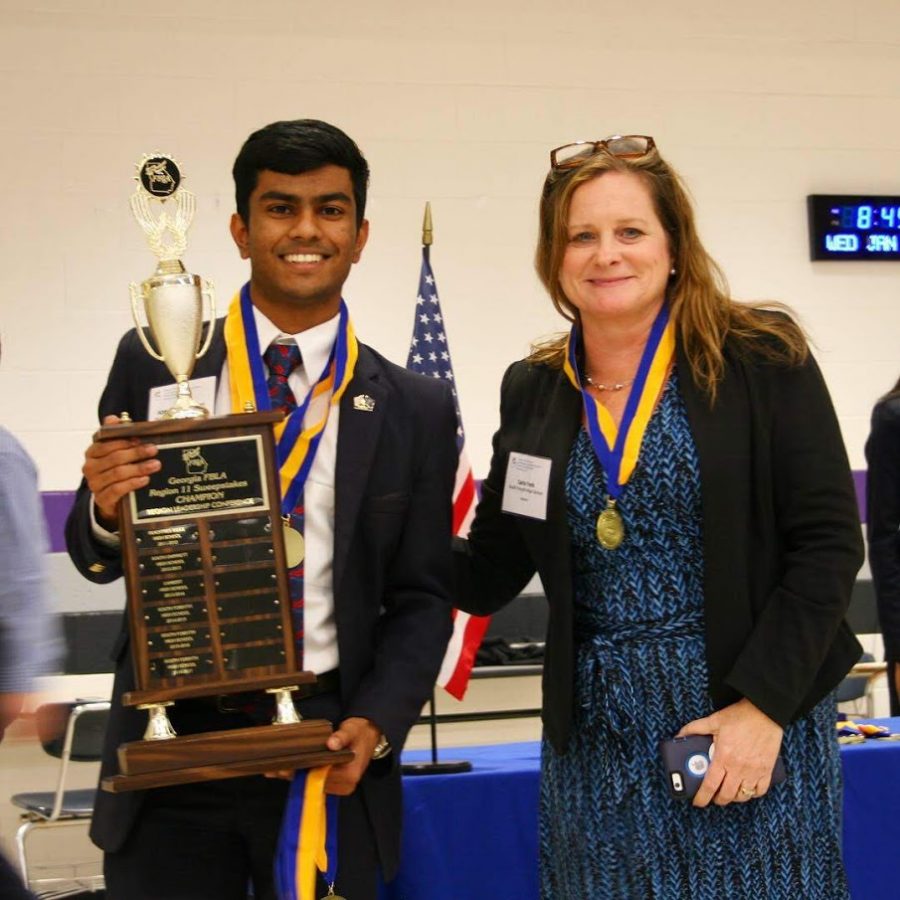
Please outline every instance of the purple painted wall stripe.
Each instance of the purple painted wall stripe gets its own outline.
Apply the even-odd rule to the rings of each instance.
[[[42,492],[43,502],[52,552],[65,552],[64,529],[65,522],[74,502],[75,491]],[[853,475],[861,521],[866,522],[866,507],[865,494],[866,474],[865,470],[855,470]],[[476,488],[480,498],[481,486],[481,479],[476,481]]]
[[[60,492],[43,492],[42,496],[51,550],[53,552],[65,552],[64,528],[65,522],[74,503],[75,491]]]

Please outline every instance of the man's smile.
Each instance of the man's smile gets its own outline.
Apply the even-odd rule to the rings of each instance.
[[[306,264],[312,264],[320,262],[326,257],[320,253],[289,253],[282,256],[285,261],[289,263]]]

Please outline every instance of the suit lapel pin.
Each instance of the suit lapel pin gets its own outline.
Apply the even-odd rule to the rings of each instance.
[[[371,397],[365,394],[361,394],[353,397],[353,408],[356,410],[370,412],[374,411],[375,405],[375,400]]]

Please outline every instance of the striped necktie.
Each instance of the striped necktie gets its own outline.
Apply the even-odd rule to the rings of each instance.
[[[294,341],[288,344],[272,343],[262,355],[268,371],[267,385],[273,409],[280,409],[287,414],[296,408],[297,404],[295,396],[288,383],[291,373],[302,364],[301,352]],[[297,660],[297,668],[302,670],[303,660],[304,614],[303,578],[304,574],[304,560],[288,571],[293,629]],[[290,515],[290,527],[302,534],[304,533],[304,501],[302,493]]]

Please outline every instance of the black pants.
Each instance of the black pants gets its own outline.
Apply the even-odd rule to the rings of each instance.
[[[35,900],[34,895],[26,890],[17,871],[1,853],[0,855],[0,899],[5,900]]]
[[[244,900],[251,895],[257,900],[276,900],[274,885],[274,856],[289,785],[286,780],[254,776],[148,790],[136,823],[121,851],[105,854],[104,867],[108,900]],[[352,900],[376,900],[377,855],[372,832],[359,792],[340,801],[336,893]],[[306,718],[336,718],[336,699],[328,694],[302,701],[299,708]],[[319,897],[327,895],[327,887],[320,878]],[[245,721],[230,723],[235,727],[250,724]],[[189,731],[174,722],[180,734]]]

